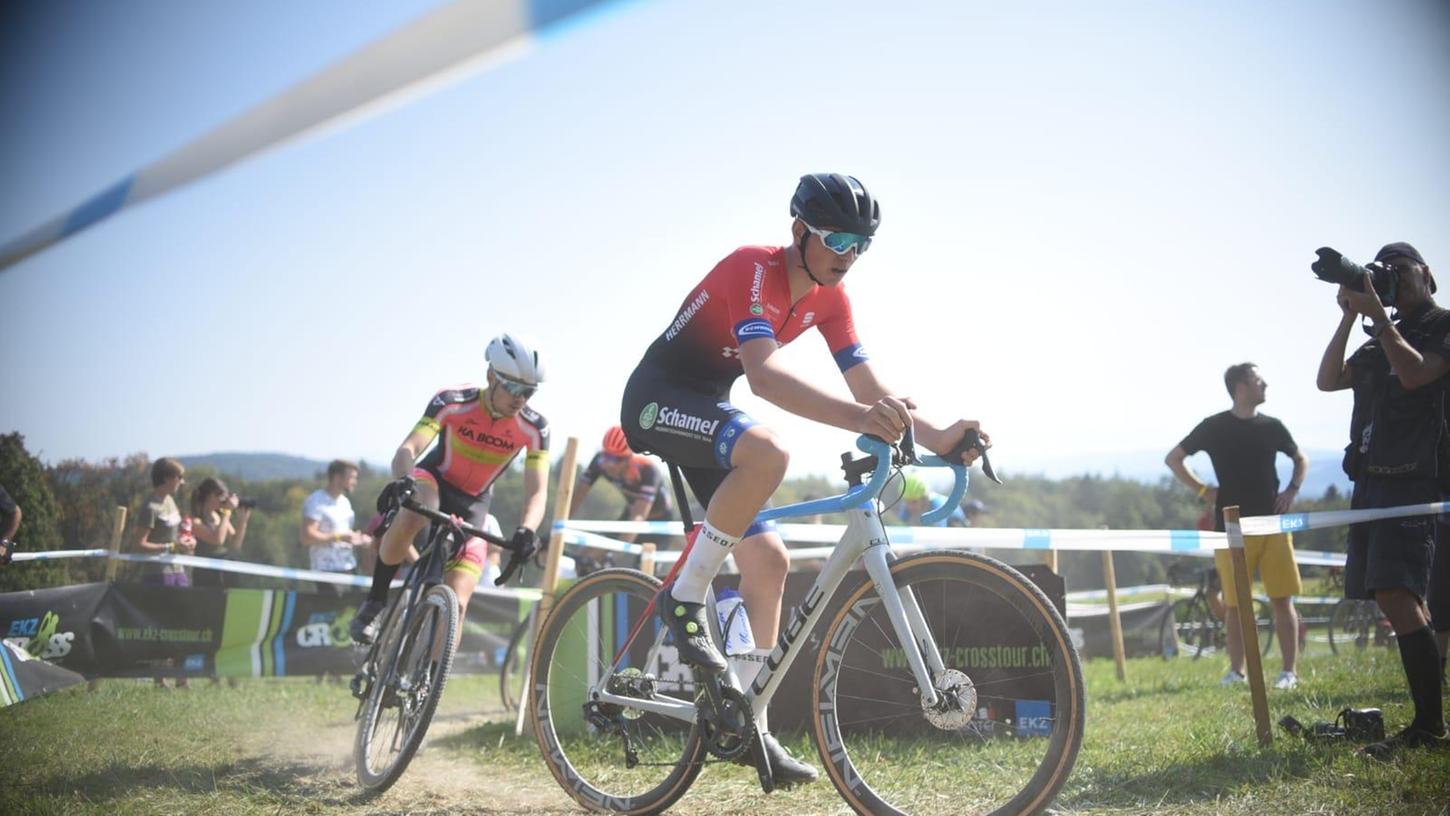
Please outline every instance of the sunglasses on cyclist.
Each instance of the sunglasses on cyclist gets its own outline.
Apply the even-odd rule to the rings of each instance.
[[[527,399],[531,397],[538,391],[538,385],[530,385],[508,379],[495,373],[497,383],[510,395]]]
[[[858,255],[865,252],[869,248],[872,239],[868,236],[852,233],[820,230],[802,221],[805,226],[811,233],[820,237],[824,246],[838,255],[845,255],[854,248]]]

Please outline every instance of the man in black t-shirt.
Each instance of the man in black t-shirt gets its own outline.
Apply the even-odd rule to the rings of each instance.
[[[1231,409],[1204,419],[1166,456],[1166,463],[1177,478],[1213,508],[1216,530],[1224,531],[1222,508],[1238,505],[1242,517],[1284,513],[1296,498],[1308,468],[1308,459],[1281,422],[1256,410],[1264,402],[1267,385],[1252,362],[1230,366],[1223,379],[1234,403]],[[1251,580],[1257,568],[1270,599],[1284,667],[1274,687],[1287,690],[1297,686],[1298,618],[1291,599],[1302,590],[1290,533],[1245,537],[1245,551]],[[1244,650],[1239,622],[1231,563],[1227,549],[1215,552],[1215,560],[1224,592],[1226,637],[1231,667],[1222,682],[1225,686],[1244,681]],[[1207,450],[1220,485],[1215,488],[1200,480],[1185,464],[1186,456]],[[1274,457],[1281,452],[1293,459],[1294,469],[1290,484],[1280,493]]]

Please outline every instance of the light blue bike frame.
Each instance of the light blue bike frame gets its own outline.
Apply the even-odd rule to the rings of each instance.
[[[864,435],[857,440],[857,448],[878,458],[877,466],[868,483],[852,488],[842,495],[768,509],[756,518],[761,521],[822,513],[847,512],[847,528],[803,602],[796,610],[746,695],[756,716],[764,711],[799,652],[797,645],[813,630],[824,613],[825,607],[858,559],[863,561],[915,678],[924,708],[940,703],[935,681],[946,668],[912,591],[898,591],[890,572],[894,559],[876,501],[890,474],[892,449],[884,443]],[[619,696],[606,691],[610,677],[622,667],[614,664],[591,686],[589,697],[604,703],[650,712],[693,723],[698,717],[695,703],[659,694],[653,699]],[[968,480],[965,466],[927,455],[918,462],[923,466],[952,468],[956,480],[947,503],[923,515],[922,522],[929,525],[949,515],[966,492]],[[651,666],[667,632],[662,628],[654,634],[654,642],[644,665]],[[716,643],[722,642],[711,596],[709,620]],[[739,681],[731,672],[730,683],[739,689]]]

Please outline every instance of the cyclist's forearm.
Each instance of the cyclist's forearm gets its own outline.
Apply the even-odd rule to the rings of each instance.
[[[762,365],[753,372],[747,370],[747,380],[754,394],[795,415],[850,431],[859,431],[861,418],[867,407],[856,402],[841,399],[824,391],[786,371],[773,366]]]

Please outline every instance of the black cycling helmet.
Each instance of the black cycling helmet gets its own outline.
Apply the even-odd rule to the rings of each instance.
[[[790,209],[792,216],[799,217],[807,224],[818,229],[833,228],[837,230],[868,236],[873,236],[880,223],[880,205],[857,178],[838,174],[817,173],[802,176],[791,201]]]

